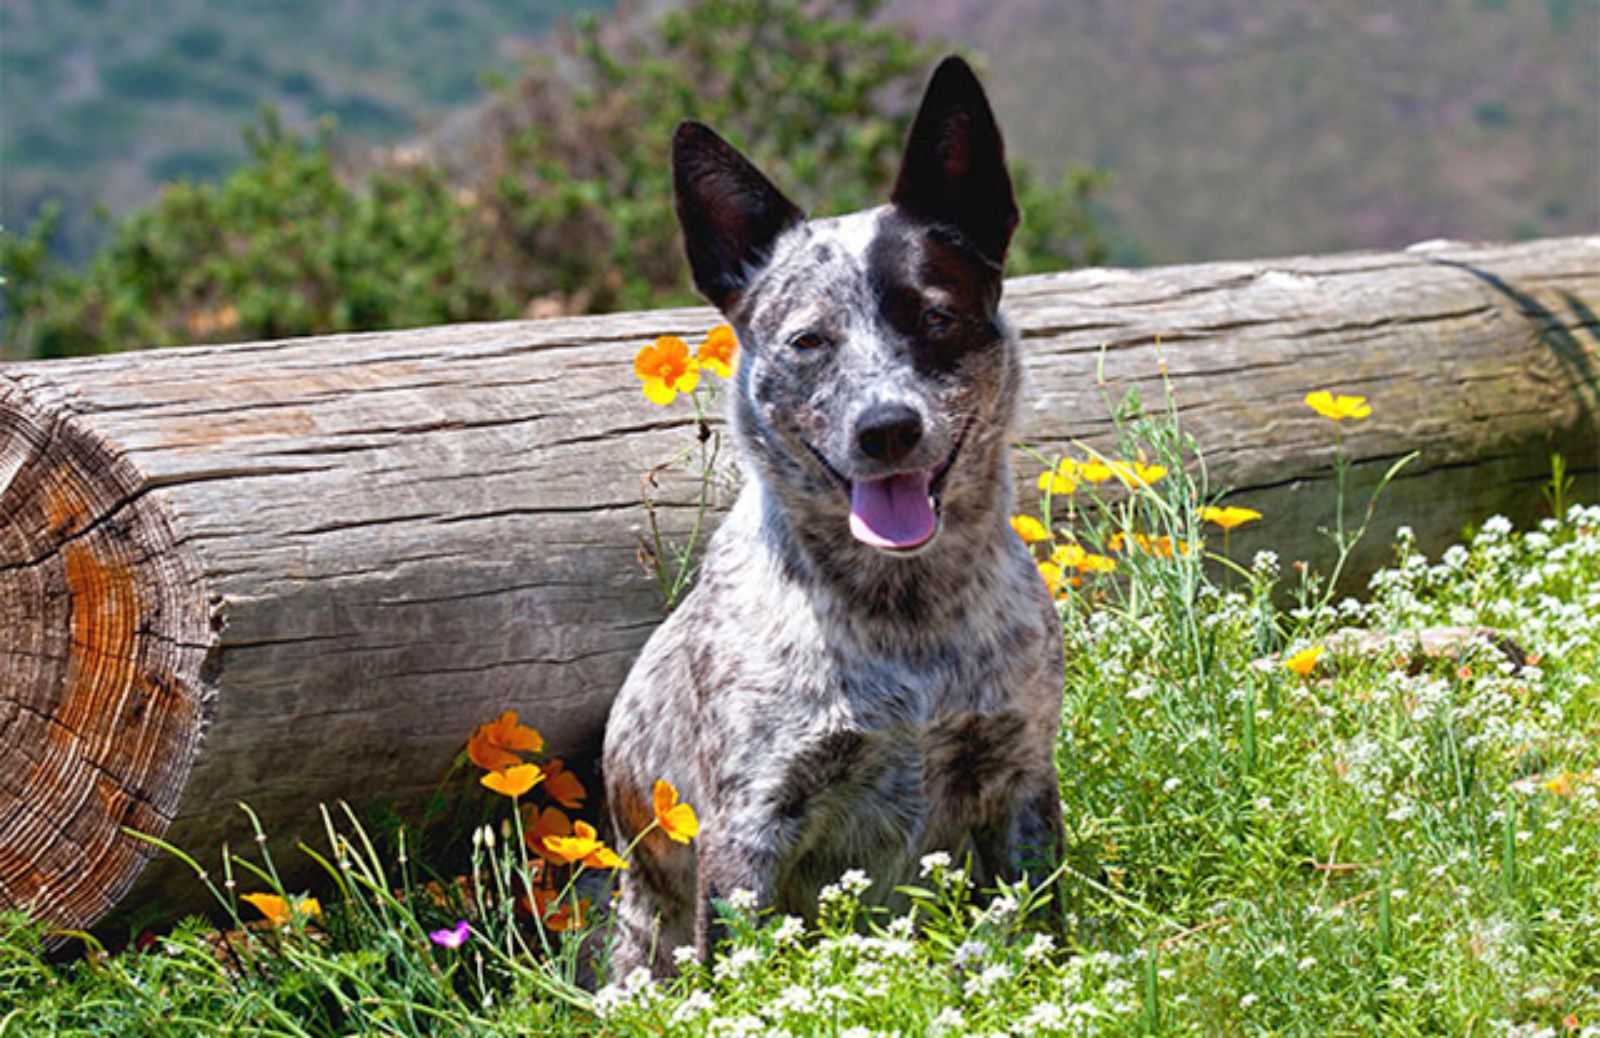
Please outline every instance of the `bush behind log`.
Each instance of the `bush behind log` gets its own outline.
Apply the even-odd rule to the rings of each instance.
[[[876,203],[885,196],[897,166],[906,118],[938,49],[915,41],[905,30],[871,21],[881,0],[696,0],[651,22],[635,15],[581,23],[484,106],[476,141],[457,151],[427,144],[399,149],[359,179],[340,173],[330,120],[309,140],[286,130],[270,112],[246,132],[250,161],[220,184],[184,181],[169,186],[155,204],[128,217],[82,273],[64,269],[48,256],[54,213],[20,236],[0,238],[0,268],[6,272],[4,357],[67,356],[136,347],[357,331],[466,320],[649,307],[692,302],[672,206],[667,144],[678,119],[701,118],[728,134],[802,204],[833,213]],[[1099,261],[1104,252],[1089,205],[1100,176],[1081,169],[1048,186],[1020,167],[1016,177],[1027,219],[1013,252],[1014,273]]]

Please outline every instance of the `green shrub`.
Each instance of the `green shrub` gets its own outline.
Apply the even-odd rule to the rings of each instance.
[[[247,133],[249,161],[220,184],[181,182],[116,226],[113,240],[79,273],[50,260],[47,246],[57,217],[47,216],[18,237],[0,238],[0,267],[11,281],[5,291],[6,355],[46,357],[185,343],[389,328],[448,321],[693,303],[674,215],[668,149],[674,126],[683,117],[708,121],[744,149],[803,205],[825,215],[881,203],[895,174],[909,112],[939,51],[874,18],[882,0],[693,0],[659,17],[586,21],[486,105],[479,140],[458,156],[423,146],[352,181],[337,169],[328,128],[309,141],[286,131],[271,114]],[[1013,273],[1100,260],[1104,253],[1088,203],[1100,178],[1081,169],[1048,186],[1018,167],[1018,192],[1027,217],[1015,243]],[[174,69],[130,63],[119,73],[133,91],[168,90]],[[346,120],[392,122],[396,114],[355,97],[342,102]],[[169,172],[192,168],[192,157],[168,157]]]

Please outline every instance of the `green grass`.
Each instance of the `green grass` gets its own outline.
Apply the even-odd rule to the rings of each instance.
[[[581,987],[589,943],[546,931],[516,910],[529,858],[513,818],[476,836],[470,883],[426,888],[426,864],[375,852],[352,815],[330,815],[324,915],[279,931],[247,924],[237,894],[277,888],[270,856],[238,860],[212,882],[231,936],[192,919],[141,951],[45,962],[39,929],[13,916],[0,921],[0,1035],[546,1035],[1299,1034],[1600,1035],[1600,507],[1579,505],[1525,533],[1496,518],[1437,560],[1424,559],[1402,530],[1392,566],[1372,577],[1365,600],[1335,601],[1317,581],[1268,555],[1226,564],[1215,532],[1189,553],[1110,549],[1117,531],[1198,544],[1199,464],[1169,422],[1127,423],[1121,456],[1145,448],[1169,473],[1127,493],[1087,483],[1040,511],[1058,537],[1117,559],[1116,573],[1089,576],[1060,601],[1069,664],[1059,756],[1068,838],[1066,861],[1042,890],[969,891],[959,863],[929,859],[904,915],[884,915],[861,876],[842,876],[812,925],[726,908],[734,937],[711,962],[666,985],[613,976],[592,996]],[[1538,661],[1519,666],[1481,639],[1439,657],[1420,651],[1416,631],[1480,625],[1506,634]],[[460,950],[436,946],[426,934],[466,918],[474,935]],[[1292,651],[1335,645],[1304,678],[1281,665]],[[1390,636],[1371,650],[1337,649],[1343,627]],[[604,938],[604,912],[589,931]]]

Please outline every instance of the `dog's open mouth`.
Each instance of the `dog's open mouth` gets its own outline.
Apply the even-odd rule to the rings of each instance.
[[[968,426],[964,424],[948,457],[935,468],[897,473],[883,478],[849,481],[851,504],[849,524],[852,535],[861,542],[885,552],[914,553],[932,542],[941,527],[941,492],[944,481],[965,439]]]

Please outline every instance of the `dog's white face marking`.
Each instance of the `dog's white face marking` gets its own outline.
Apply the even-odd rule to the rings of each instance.
[[[837,246],[864,271],[867,264],[868,250],[878,235],[881,221],[888,210],[888,206],[813,221],[808,225],[813,241],[831,243]]]

